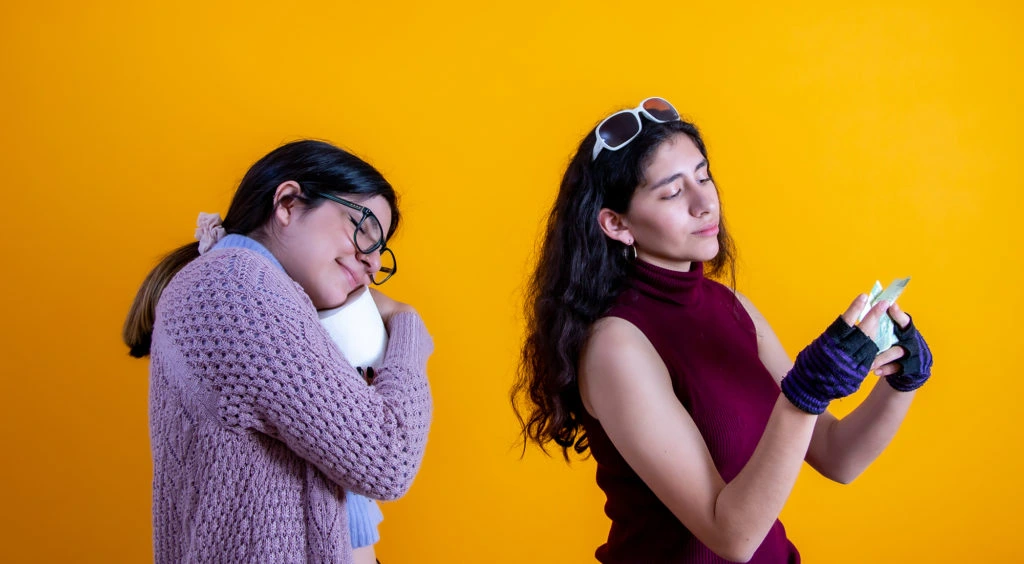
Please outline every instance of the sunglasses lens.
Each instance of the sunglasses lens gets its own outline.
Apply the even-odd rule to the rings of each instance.
[[[678,113],[670,103],[664,99],[655,97],[645,100],[643,104],[643,108],[651,117],[660,122],[666,122],[678,120],[680,117]]]
[[[639,133],[641,124],[636,114],[628,111],[624,111],[615,114],[606,119],[598,128],[597,133],[611,149],[617,149],[629,142]]]

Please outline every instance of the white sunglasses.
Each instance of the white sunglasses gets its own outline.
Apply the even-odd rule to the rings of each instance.
[[[659,123],[665,123],[679,120],[680,116],[674,107],[665,99],[658,97],[651,97],[642,101],[636,108],[629,110],[622,110],[607,117],[595,128],[595,135],[596,139],[592,157],[592,162],[596,159],[601,150],[606,148],[612,151],[618,150],[625,146],[638,136],[642,129],[641,114],[649,120]]]

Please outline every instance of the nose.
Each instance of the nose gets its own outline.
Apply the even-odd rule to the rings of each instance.
[[[688,190],[690,197],[689,201],[690,213],[695,217],[702,217],[711,213],[717,206],[718,202],[717,195],[717,190],[711,182],[703,184],[695,180],[693,190]]]
[[[367,274],[371,276],[380,270],[381,264],[380,248],[370,253],[363,253],[357,250],[356,257],[365,267]]]

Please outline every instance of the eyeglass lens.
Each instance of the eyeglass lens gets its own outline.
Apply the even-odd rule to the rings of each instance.
[[[365,253],[375,251],[383,239],[383,233],[381,225],[375,216],[367,214],[358,222],[354,235],[354,240],[358,249]]]
[[[385,247],[380,254],[380,269],[373,274],[372,280],[375,285],[383,284],[388,279],[397,272],[397,266],[395,256],[392,250]]]

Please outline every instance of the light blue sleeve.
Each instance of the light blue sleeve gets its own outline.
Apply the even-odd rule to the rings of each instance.
[[[375,501],[351,492],[346,491],[346,506],[349,524],[352,548],[358,548],[374,544],[380,540],[380,536],[377,527],[383,519],[383,515]]]

